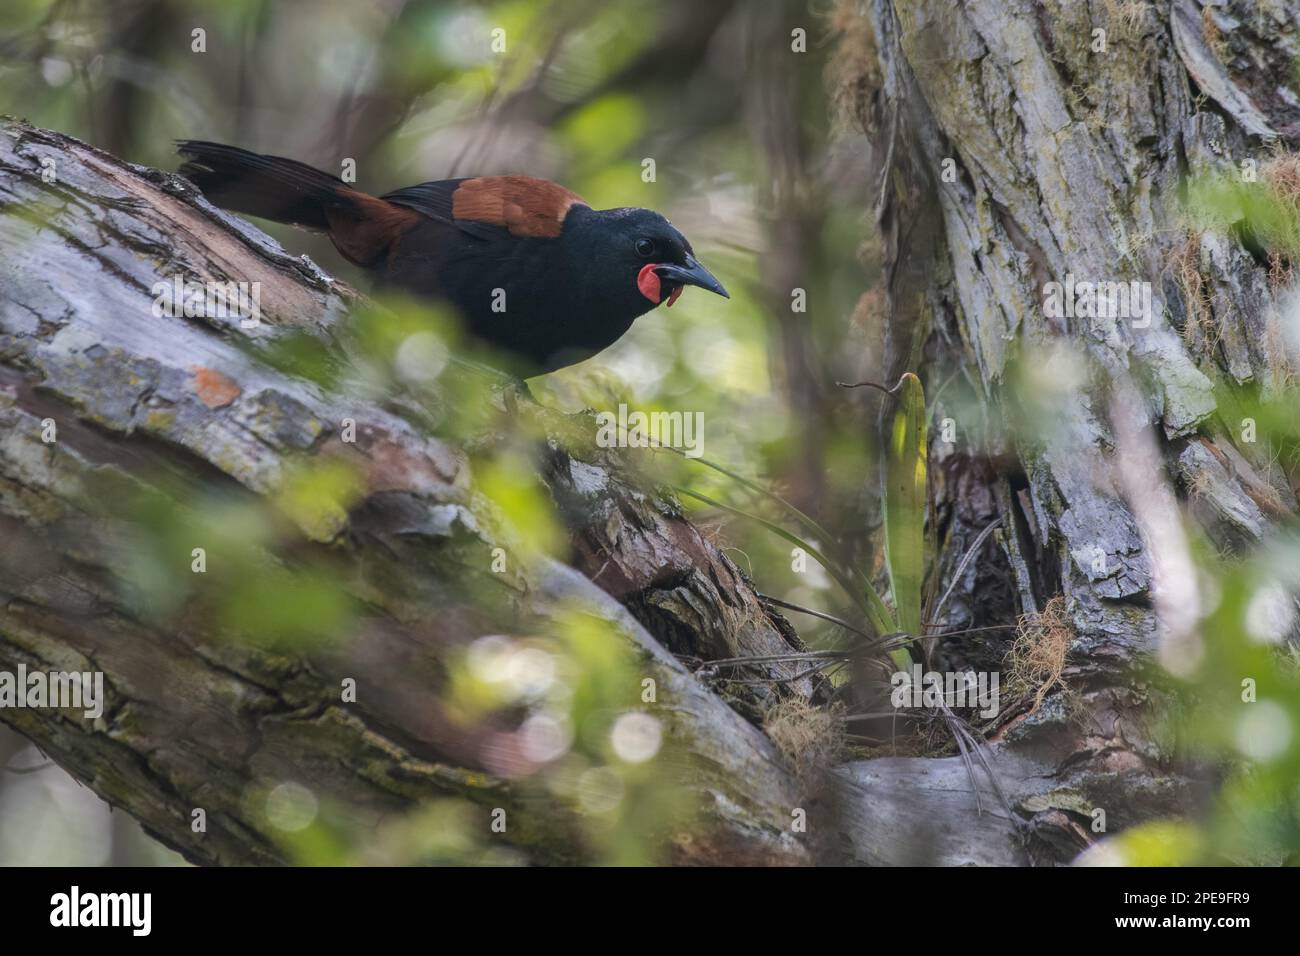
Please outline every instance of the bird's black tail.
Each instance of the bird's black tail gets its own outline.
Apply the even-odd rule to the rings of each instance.
[[[219,207],[283,223],[321,230],[329,229],[327,210],[347,210],[355,205],[355,192],[338,178],[294,160],[255,153],[235,147],[205,141],[178,141],[178,151],[187,160],[177,171],[198,187],[208,200]]]

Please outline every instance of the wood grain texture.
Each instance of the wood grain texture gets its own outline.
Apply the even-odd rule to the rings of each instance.
[[[612,596],[578,572],[558,566],[487,574],[492,547],[512,544],[511,532],[481,501],[462,452],[386,409],[359,400],[338,408],[329,394],[257,361],[258,349],[293,331],[322,338],[357,297],[301,257],[290,257],[260,231],[211,207],[185,182],[167,174],[128,166],[69,138],[8,120],[0,122],[0,559],[0,667],[95,669],[105,674],[110,702],[96,722],[42,709],[0,710],[0,716],[113,805],[127,810],[163,842],[201,863],[272,863],[287,859],[255,797],[292,779],[376,824],[440,795],[462,797],[484,812],[502,806],[524,824],[512,838],[538,863],[582,859],[570,811],[483,770],[479,736],[449,721],[437,697],[449,655],[487,627],[465,594],[490,587],[502,612],[543,622],[577,599],[603,620],[658,686],[664,720],[681,755],[673,771],[702,811],[701,826],[670,837],[674,859],[693,862],[804,863],[812,854],[788,829],[798,787],[763,734],[689,673],[663,646],[701,656],[788,652],[789,627],[765,609],[726,556],[687,525],[671,502],[644,493],[610,461],[572,463],[603,482],[601,500],[638,527],[636,535],[600,542],[630,575]],[[94,490],[106,474],[144,488],[166,479],[193,501],[212,491],[252,501],[281,491],[291,466],[340,456],[359,468],[366,496],[341,524],[300,529],[345,569],[349,589],[371,609],[360,632],[344,644],[286,653],[233,644],[202,614],[162,630],[126,602],[118,583],[124,527],[97,512]],[[151,287],[176,272],[195,279],[260,281],[261,322],[244,329],[238,317],[154,315]],[[356,705],[339,704],[338,683],[348,676],[365,689]],[[356,443],[343,447],[337,430],[344,415],[360,422]],[[201,806],[209,815],[206,834],[192,832],[189,814]],[[57,444],[41,441],[45,420],[57,422]],[[654,604],[660,615],[639,615],[659,636],[627,612]],[[594,541],[582,549],[587,567],[599,558]],[[42,159],[51,160],[57,179],[42,179]]]
[[[1263,165],[1275,150],[1277,130],[1295,129],[1300,110],[1274,93],[1299,51],[1295,32],[1277,28],[1300,15],[1300,3],[1136,4],[954,0],[872,0],[853,44],[846,42],[846,112],[874,145],[890,326],[889,380],[923,353],[923,375],[963,377],[997,428],[1052,391],[1017,377],[1018,366],[1059,348],[1080,379],[1051,411],[1054,428],[1029,438],[1010,431],[978,449],[968,441],[946,455],[936,512],[953,514],[945,576],[983,525],[1002,519],[1002,556],[1019,605],[1002,609],[1003,620],[1062,595],[1074,634],[1067,677],[1076,691],[1003,728],[997,750],[1010,758],[1010,778],[1053,780],[1048,793],[1026,788],[1012,798],[1033,859],[1061,861],[1091,842],[1088,809],[1105,807],[1112,830],[1153,816],[1188,813],[1207,792],[1155,727],[1165,699],[1151,655],[1161,638],[1152,604],[1153,565],[1118,476],[1109,396],[1117,383],[1135,382],[1137,396],[1124,412],[1152,427],[1163,443],[1168,481],[1191,497],[1190,509],[1220,546],[1256,543],[1278,516],[1295,514],[1296,496],[1259,445],[1233,445],[1212,382],[1217,379],[1272,392],[1292,374],[1277,332],[1281,291],[1233,236],[1203,231],[1189,257],[1179,199],[1188,176],[1232,174],[1247,157]],[[1151,321],[1058,321],[1044,314],[1043,285],[1071,275],[1083,280],[1151,282]],[[1176,276],[1179,258],[1190,259],[1207,291],[1204,304],[1189,301]],[[956,587],[955,608],[980,607],[979,566],[971,566]],[[1217,52],[1204,39],[1211,27],[1220,32]],[[947,654],[964,653],[957,637],[944,644]],[[981,428],[968,413],[960,428]],[[1107,49],[1092,49],[1101,29]]]

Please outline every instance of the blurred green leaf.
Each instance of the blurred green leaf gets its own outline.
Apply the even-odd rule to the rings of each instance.
[[[886,470],[886,484],[884,498],[884,518],[887,564],[899,628],[914,637],[922,637],[922,593],[925,569],[924,531],[927,495],[927,416],[924,393],[919,377],[909,372],[904,374],[893,424]],[[896,660],[907,655],[898,650]]]

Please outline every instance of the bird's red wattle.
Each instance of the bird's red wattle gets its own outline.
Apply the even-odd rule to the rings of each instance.
[[[661,279],[655,270],[661,264],[655,263],[649,263],[642,267],[638,273],[637,282],[638,289],[647,299],[656,304],[660,304],[662,298]],[[665,305],[670,308],[681,294],[683,290],[683,286],[678,286],[669,293]]]
[[[654,263],[648,263],[640,269],[637,278],[637,286],[640,292],[653,303],[658,304],[661,298],[661,285],[659,276],[655,271],[658,264]]]

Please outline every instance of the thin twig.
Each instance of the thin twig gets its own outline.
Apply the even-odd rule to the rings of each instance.
[[[19,775],[34,773],[56,766],[54,761],[47,761],[45,763],[30,767],[26,767],[20,768],[7,766],[0,768],[4,772]]]
[[[803,613],[835,624],[855,634],[873,642],[877,640],[846,621],[822,611],[782,600],[766,594],[756,592],[756,596],[762,601],[784,609]],[[1014,624],[988,625],[945,632],[944,636],[956,636],[998,630],[1013,630],[1019,626]],[[910,641],[915,639],[901,631],[895,634],[883,635],[881,641],[897,637],[908,637]],[[928,621],[923,624],[926,628],[943,626],[941,621]]]
[[[780,608],[806,614],[835,624],[867,640],[875,640],[872,636],[844,620],[824,612],[789,602],[757,592],[757,596],[760,600]]]
[[[1005,624],[1003,625],[988,625],[970,628],[959,629],[946,632],[941,636],[958,636],[990,631],[1005,630],[1014,630],[1018,628],[1019,624]],[[923,624],[924,627],[939,627],[943,626],[943,622],[937,621],[928,621]]]
[[[982,815],[982,801],[979,785],[970,756],[967,743],[963,736],[960,726],[956,721],[955,715],[948,711],[945,704],[945,716],[957,745],[975,796],[977,815]]]
[[[848,389],[863,387],[868,387],[873,388],[889,396],[893,396],[897,394],[906,379],[907,373],[906,372],[892,388],[887,388],[881,384],[869,381],[864,381],[855,383],[835,382],[839,386]]]
[[[941,618],[943,609],[952,594],[965,571],[991,533],[1002,524],[1002,518],[998,517],[988,524],[979,534],[959,563],[953,575],[948,588],[936,606],[931,616],[936,620]]]

